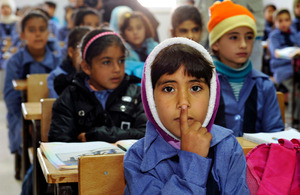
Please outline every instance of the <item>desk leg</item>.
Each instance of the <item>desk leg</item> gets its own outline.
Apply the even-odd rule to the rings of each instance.
[[[38,146],[39,148],[40,134],[40,120],[32,120],[33,128],[32,142],[33,148],[33,184],[34,188],[33,191],[34,195],[37,195],[42,194],[42,193],[44,189],[45,185],[41,185],[43,184],[43,174],[40,167],[38,166],[37,151]]]
[[[30,144],[29,145],[30,140],[29,131],[29,122],[31,121],[28,121],[23,118],[23,125],[22,123],[23,128],[22,133],[23,138],[22,149],[22,178],[24,179],[25,176],[28,169],[30,165],[29,157],[28,153],[28,149]]]

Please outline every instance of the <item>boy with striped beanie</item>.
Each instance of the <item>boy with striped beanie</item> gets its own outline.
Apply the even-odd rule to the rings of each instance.
[[[213,58],[220,82],[221,88],[220,106],[218,112],[215,123],[233,130],[235,136],[241,136],[245,133],[268,132],[274,132],[284,130],[284,125],[281,116],[276,94],[276,90],[273,83],[268,76],[252,68],[252,64],[249,58],[251,54],[256,33],[256,24],[255,19],[251,12],[241,5],[235,4],[229,0],[214,3],[210,8],[210,19],[208,23],[209,39],[209,44],[213,53]]]

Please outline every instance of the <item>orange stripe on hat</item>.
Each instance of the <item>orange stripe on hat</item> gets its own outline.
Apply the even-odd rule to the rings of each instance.
[[[254,17],[250,11],[246,8],[240,5],[236,4],[235,4],[229,0],[226,0],[222,2],[216,1],[210,8],[210,19],[207,26],[210,34],[210,46],[216,41],[223,35],[227,32],[237,27],[242,26],[247,26],[253,29],[255,36],[256,34],[256,22]]]

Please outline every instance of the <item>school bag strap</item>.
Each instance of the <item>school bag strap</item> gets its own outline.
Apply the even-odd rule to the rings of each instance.
[[[247,165],[247,181],[249,189],[252,194],[262,194],[266,195],[271,194],[300,194],[300,153],[299,146],[300,140],[293,139],[293,141],[282,139],[278,139],[279,144],[272,143],[270,144],[261,144],[249,152],[246,157]]]

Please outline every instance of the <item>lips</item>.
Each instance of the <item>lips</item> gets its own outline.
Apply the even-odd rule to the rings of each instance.
[[[120,81],[120,77],[115,77],[110,79],[112,80],[110,81],[115,82],[119,82]]]
[[[242,53],[237,53],[237,56],[242,57],[247,57],[248,53],[246,52],[240,52]]]

